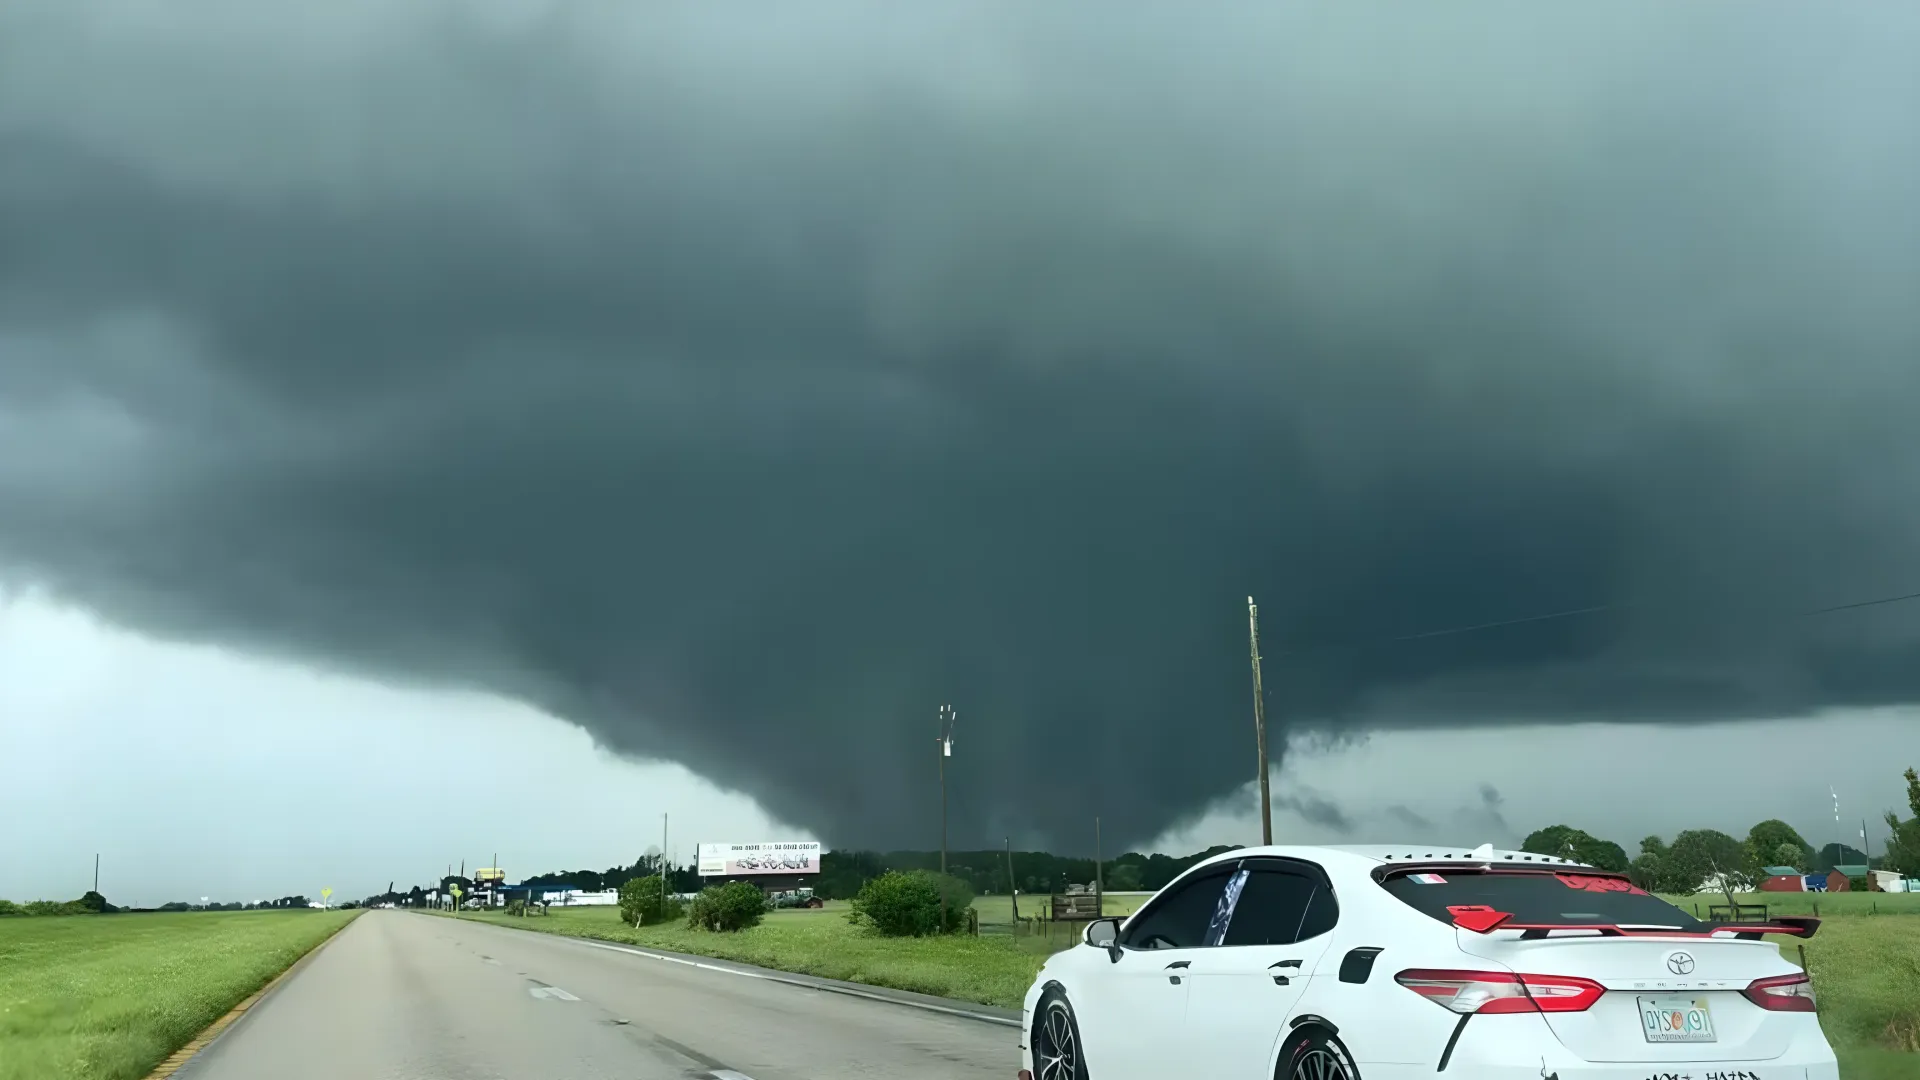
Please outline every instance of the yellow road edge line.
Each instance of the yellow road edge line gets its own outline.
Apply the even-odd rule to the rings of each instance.
[[[280,983],[297,972],[315,956],[337,935],[359,917],[358,913],[340,925],[295,961],[285,970],[271,979],[257,991],[243,1000],[163,1061],[147,1076],[145,1080],[166,1080],[220,1035]]]

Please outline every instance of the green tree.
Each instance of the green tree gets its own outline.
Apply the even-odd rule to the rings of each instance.
[[[1903,822],[1895,811],[1887,812],[1885,820],[1892,834],[1884,855],[1883,865],[1909,877],[1920,877],[1920,773],[1909,767],[1903,774],[1907,782],[1909,805],[1915,817]]]
[[[659,875],[631,878],[619,888],[619,904],[623,919],[627,924],[635,926],[653,925],[676,920],[683,914],[682,908],[669,892],[663,879]]]
[[[1584,831],[1563,824],[1546,827],[1531,834],[1522,842],[1522,849],[1531,853],[1566,858],[1602,869],[1617,871],[1629,870],[1630,864],[1625,852],[1618,844],[1596,838]]]
[[[889,870],[866,882],[853,899],[848,918],[850,922],[865,923],[884,936],[897,937],[918,937],[935,933],[939,925],[940,895],[931,875],[924,871],[903,872]]]
[[[1778,819],[1767,819],[1750,828],[1744,847],[1744,858],[1747,872],[1756,878],[1762,875],[1766,865],[1789,865],[1797,868],[1810,865],[1814,850],[1793,827]],[[1781,860],[1780,853],[1789,846],[1795,853],[1791,859]]]
[[[1799,871],[1807,864],[1808,858],[1806,851],[1797,845],[1790,843],[1782,843],[1773,853],[1770,865],[1787,867]]]
[[[1660,890],[1687,896],[1696,893],[1715,875],[1724,875],[1730,888],[1744,891],[1752,886],[1751,875],[1746,871],[1745,844],[1726,833],[1709,828],[1680,832],[1661,859]]]
[[[1111,891],[1135,891],[1141,888],[1143,868],[1140,864],[1129,862],[1116,864],[1105,874],[1105,888]]]
[[[946,901],[946,931],[950,933],[963,926],[974,895],[967,883],[952,876],[943,879],[936,871],[917,870],[908,872],[888,871],[866,883],[853,901],[849,921],[868,924],[883,935],[897,937],[934,935],[941,932],[942,894]]]
[[[1662,891],[1661,864],[1668,848],[1659,836],[1647,836],[1640,841],[1640,854],[1633,859],[1628,869],[1629,874],[1634,883],[1645,890]]]
[[[759,925],[768,905],[766,894],[761,888],[745,881],[734,881],[722,885],[705,888],[696,898],[688,912],[688,928],[719,932],[735,932]]]

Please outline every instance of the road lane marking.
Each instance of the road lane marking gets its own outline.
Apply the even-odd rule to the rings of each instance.
[[[577,997],[562,989],[552,986],[537,986],[528,988],[529,995],[537,999],[546,998],[567,1001],[579,1001]]]
[[[752,1078],[733,1070],[720,1069],[711,1071],[709,1075],[714,1080],[752,1080]]]
[[[854,987],[816,983],[784,977],[774,973],[751,971],[699,962],[628,947],[574,938],[574,944],[679,964],[699,969],[768,981],[814,990],[841,994],[1016,1028],[1021,1027],[1021,1021],[968,1010],[863,991]]]

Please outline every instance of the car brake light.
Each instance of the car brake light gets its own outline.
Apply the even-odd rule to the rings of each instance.
[[[1606,991],[1600,984],[1583,978],[1484,971],[1413,969],[1400,972],[1395,978],[1403,986],[1455,1013],[1480,1015],[1543,1012],[1586,1012]]]
[[[1743,991],[1743,995],[1763,1010],[1784,1012],[1816,1012],[1815,996],[1809,976],[1802,973],[1756,980]]]

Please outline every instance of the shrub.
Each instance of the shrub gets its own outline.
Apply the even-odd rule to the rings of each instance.
[[[513,916],[525,916],[526,912],[526,901],[522,899],[513,899],[508,902],[506,906],[506,914]]]
[[[629,879],[619,890],[619,904],[623,919],[628,925],[654,925],[676,920],[684,914],[682,905],[666,889],[660,875]]]
[[[885,936],[925,936],[940,932],[942,895],[946,900],[946,932],[951,933],[964,926],[974,895],[967,883],[957,878],[921,870],[912,872],[889,871],[867,881],[853,901],[849,921],[868,923]]]
[[[64,916],[84,914],[88,913],[79,900],[60,902],[44,900],[37,900],[26,903],[21,909],[21,913],[30,916]]]
[[[688,913],[688,928],[720,932],[739,931],[759,924],[767,909],[767,897],[761,889],[747,882],[737,881],[705,889],[696,897]]]
[[[20,905],[8,900],[0,899],[0,917],[16,916],[25,914]]]

